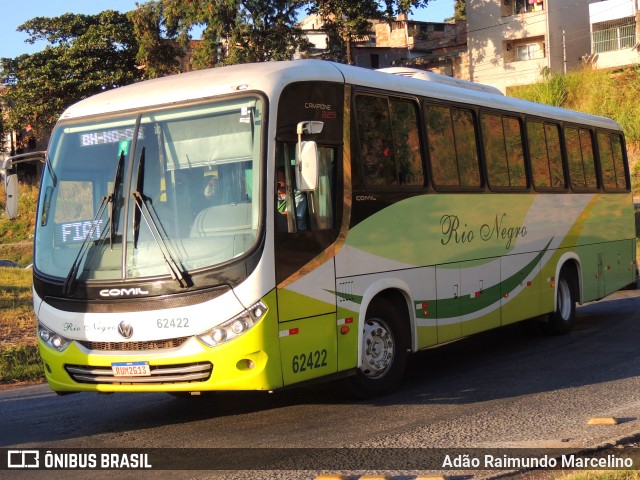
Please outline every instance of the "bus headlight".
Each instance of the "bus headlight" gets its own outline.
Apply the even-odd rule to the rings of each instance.
[[[265,303],[258,302],[246,310],[220,325],[197,336],[198,339],[209,347],[214,347],[239,336],[251,329],[264,315],[267,309]]]
[[[42,323],[38,322],[38,334],[41,340],[48,346],[60,352],[64,351],[70,344],[72,341],[64,337],[51,330],[43,325]]]

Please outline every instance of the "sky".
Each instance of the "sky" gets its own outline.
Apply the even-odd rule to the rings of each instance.
[[[109,9],[125,12],[135,9],[135,3],[145,3],[146,0],[30,0],[27,7],[14,3],[8,6],[9,0],[0,0],[0,5],[4,6],[0,19],[0,58],[14,58],[22,54],[30,54],[44,49],[46,43],[38,43],[31,45],[24,41],[29,37],[24,33],[15,31],[18,26],[35,17],[55,17],[67,13],[97,14],[101,11]],[[453,15],[453,6],[454,0],[431,0],[427,8],[414,11],[410,18],[415,20],[424,21],[440,22]]]

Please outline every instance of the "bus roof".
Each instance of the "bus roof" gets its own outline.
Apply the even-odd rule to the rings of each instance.
[[[429,97],[435,99],[529,114],[574,123],[582,123],[599,127],[620,130],[620,125],[610,119],[490,93],[494,89],[470,88],[464,84],[471,82],[447,82],[427,81],[428,76],[415,75],[411,77],[320,60],[297,60],[236,65],[190,72],[146,81],[115,89],[90,97],[71,106],[62,114],[62,120],[124,111],[201,99],[248,90],[265,92],[270,97],[278,94],[286,84],[295,82],[316,80],[351,84],[369,88]]]

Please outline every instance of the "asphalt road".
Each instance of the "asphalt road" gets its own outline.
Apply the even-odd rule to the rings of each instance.
[[[557,337],[532,336],[517,324],[413,355],[404,382],[396,393],[373,401],[355,401],[336,383],[273,393],[222,393],[200,398],[178,399],[162,394],[77,394],[57,398],[45,384],[0,392],[0,448],[134,448],[167,448],[167,455],[176,454],[178,448],[234,448],[237,455],[253,456],[249,448],[277,449],[294,448],[382,448],[373,452],[395,452],[394,448],[471,448],[492,449],[515,448],[551,448],[584,449],[615,443],[640,433],[640,291],[623,291],[603,300],[579,308],[576,326],[569,335]],[[199,471],[173,472],[173,478],[314,479],[327,464],[320,461],[317,469],[258,472]],[[413,479],[422,469],[393,470],[387,473],[395,479]],[[617,418],[618,425],[594,426],[586,423],[592,416]],[[41,478],[44,472],[12,472],[12,478]],[[353,479],[370,472],[360,467],[346,471]],[[69,478],[70,472],[46,472],[46,478]],[[117,472],[120,478],[140,478],[142,472]],[[112,476],[113,472],[91,472],[93,478]],[[347,461],[335,459],[335,467],[350,468]],[[337,450],[326,450],[317,455],[335,455]],[[490,476],[491,472],[476,472],[475,477]],[[207,457],[205,452],[201,468],[206,469]]]

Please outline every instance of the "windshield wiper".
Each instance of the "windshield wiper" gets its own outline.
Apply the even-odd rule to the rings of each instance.
[[[70,294],[72,288],[75,282],[80,265],[86,254],[93,239],[95,233],[100,223],[99,221],[103,215],[107,205],[109,205],[110,227],[110,247],[113,248],[113,243],[115,238],[114,227],[114,219],[118,213],[115,205],[117,192],[122,181],[124,160],[124,152],[121,153],[116,170],[112,192],[102,198],[100,205],[96,214],[91,222],[91,228],[84,238],[82,243],[64,283],[63,292],[66,295]],[[99,241],[102,237],[104,231],[103,229],[96,241]]]
[[[122,203],[122,195],[118,196],[118,192],[123,179],[124,161],[124,149],[120,155],[114,180],[114,184],[112,192],[110,196],[109,205],[110,231],[110,248],[113,249],[113,244],[115,241],[117,231],[118,215],[123,202]],[[117,202],[120,197],[121,201]]]
[[[146,150],[144,146],[141,151],[138,167],[136,188],[135,192],[139,192],[141,196],[142,195],[144,183],[145,154]],[[140,230],[140,223],[142,210],[140,208],[136,208],[134,211],[133,229],[134,235],[134,248],[137,248]]]
[[[183,288],[188,288],[192,284],[186,273],[181,269],[171,253],[160,230],[163,226],[157,214],[155,218],[146,203],[148,198],[143,195],[144,179],[145,149],[143,148],[141,152],[138,168],[138,174],[136,190],[132,192],[136,207],[134,218],[134,248],[137,248],[137,244],[139,236],[140,222],[140,217],[144,220],[160,250],[163,257],[169,268],[171,276]]]
[[[99,220],[103,215],[109,200],[110,196],[104,196],[96,214],[91,223],[91,227],[88,232],[83,241],[65,281],[63,289],[63,294],[68,295],[71,291],[71,289],[75,281],[80,264],[87,252],[92,239],[99,224]]]

